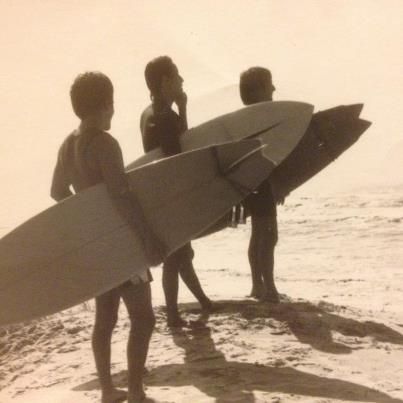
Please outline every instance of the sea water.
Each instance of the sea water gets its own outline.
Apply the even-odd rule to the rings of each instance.
[[[279,241],[275,250],[275,277],[279,292],[289,297],[330,301],[337,304],[361,307],[376,310],[390,310],[403,317],[403,187],[391,187],[328,195],[315,194],[300,196],[290,196],[283,206],[278,206]],[[193,242],[195,253],[194,263],[200,279],[208,295],[214,299],[243,298],[250,292],[251,284],[247,251],[250,234],[250,218],[247,223],[236,228],[229,228],[205,238]],[[160,280],[161,270],[157,268],[152,271],[155,279],[153,284],[154,304],[164,304]],[[182,283],[179,300],[183,302],[195,300]],[[0,224],[0,236],[12,230],[11,226]],[[13,215],[1,212],[9,218]]]
[[[319,299],[376,310],[391,310],[403,315],[403,187],[392,187],[329,195],[290,196],[278,210],[279,241],[275,250],[275,278],[280,293],[284,293],[293,298]],[[248,224],[234,229],[229,228],[224,231],[193,243],[196,252],[195,263],[199,273],[207,272],[204,283],[208,288],[208,272],[216,273],[217,281],[213,282],[214,294],[229,298],[235,295],[241,297],[250,292],[250,272],[247,254],[250,232],[250,220]]]

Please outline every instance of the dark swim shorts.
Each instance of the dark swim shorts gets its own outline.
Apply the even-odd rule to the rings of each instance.
[[[246,210],[247,215],[260,216],[265,216],[270,215],[276,217],[277,213],[276,208],[276,204],[272,192],[270,183],[268,181],[264,181],[259,187],[244,200],[243,204]]]
[[[185,263],[191,262],[192,261],[194,256],[194,252],[191,246],[191,243],[189,242],[174,252],[166,258],[164,262],[164,266],[179,266]]]

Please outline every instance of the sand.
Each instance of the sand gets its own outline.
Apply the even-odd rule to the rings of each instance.
[[[193,327],[172,331],[166,328],[159,268],[154,270],[153,295],[157,324],[151,343],[145,380],[148,396],[160,402],[222,403],[283,402],[403,402],[403,328],[402,215],[403,199],[397,194],[372,194],[315,199],[295,198],[279,209],[280,242],[276,250],[276,280],[283,299],[279,305],[258,302],[248,297],[250,282],[246,253],[249,231],[248,225],[225,231],[194,243],[196,254],[195,265],[206,291],[217,304],[218,311],[204,317],[190,294],[181,286],[180,307],[186,319],[193,320]],[[0,329],[0,403],[25,402],[80,403],[100,402],[100,392],[95,372],[90,342],[93,319],[93,303],[89,302],[52,316],[28,323]],[[116,386],[126,388],[126,343],[128,331],[127,315],[122,307],[118,324],[113,339],[112,371]]]

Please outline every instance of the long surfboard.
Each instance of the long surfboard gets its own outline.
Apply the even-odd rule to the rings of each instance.
[[[267,146],[264,150],[264,155],[277,166],[284,160],[300,141],[310,122],[313,111],[313,106],[306,103],[291,101],[277,101],[275,102],[264,102],[245,107],[239,110],[220,116],[188,130],[181,137],[182,151],[188,151],[212,145],[249,138],[257,138]],[[128,165],[128,170],[165,157],[159,148],[147,153]]]
[[[0,240],[0,325],[27,320],[59,311],[98,295],[124,282],[134,274],[148,265],[139,237],[120,216],[108,195],[104,184],[99,184],[68,198],[37,215],[15,229]],[[165,159],[128,172],[128,179],[143,209],[146,221],[165,244],[169,254],[204,230],[261,183],[274,168],[274,164],[263,156],[261,143],[256,140],[235,143],[201,149]]]
[[[342,105],[314,113],[307,129],[295,147],[289,154],[273,171],[269,177],[274,198],[281,200],[325,168],[355,143],[370,126],[372,122],[359,118],[363,108],[363,104],[354,104],[350,105]],[[198,237],[205,236],[218,231],[228,226],[233,218],[230,211]]]
[[[313,111],[313,106],[307,103],[292,101],[269,101],[248,106],[227,114],[222,115],[190,129],[182,134],[180,140],[183,152],[214,144],[220,144],[230,141],[235,141],[247,138],[256,138],[267,146],[264,150],[264,155],[277,166],[283,162],[301,140],[309,125]],[[161,149],[158,148],[147,153],[128,165],[127,169],[141,166],[150,162],[162,159],[164,156]],[[219,220],[196,237],[202,237],[218,231],[228,226],[231,220],[231,211],[219,218]]]
[[[342,105],[312,114],[313,106],[306,103],[291,101],[274,101],[255,104],[225,115],[220,116],[189,130],[182,135],[181,142],[182,150],[189,150],[213,144],[219,144],[229,140],[235,140],[243,138],[258,138],[267,145],[263,154],[278,166],[269,177],[275,198],[281,199],[321,171],[356,142],[359,138],[369,127],[371,123],[359,117],[363,108],[363,104]],[[163,154],[159,148],[144,155],[129,165],[129,167],[140,166],[145,163],[163,158]],[[221,229],[227,222],[229,216],[218,223],[216,230]]]
[[[313,106],[305,103],[289,101],[274,101],[255,104],[231,113],[215,118],[182,134],[181,143],[183,150],[193,149],[211,144],[219,144],[229,139],[252,138],[258,138],[267,145],[263,154],[277,165],[269,179],[271,183],[274,197],[279,200],[286,196],[322,170],[356,142],[369,126],[371,122],[358,118],[364,105],[360,104],[340,106],[316,113],[312,116]],[[161,150],[157,149],[146,154],[128,166],[137,166],[163,157]],[[231,219],[231,214],[226,214],[216,223],[200,235],[204,236],[222,229],[228,225]]]

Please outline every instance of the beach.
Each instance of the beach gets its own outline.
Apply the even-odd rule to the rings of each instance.
[[[346,402],[403,402],[403,249],[403,203],[401,187],[374,189],[331,195],[293,195],[278,210],[280,240],[276,252],[276,279],[282,302],[277,305],[258,302],[248,297],[251,284],[246,252],[250,231],[249,222],[193,242],[196,255],[194,263],[204,288],[217,305],[217,311],[204,316],[182,282],[180,292],[180,309],[191,326],[182,330],[171,330],[166,327],[160,268],[153,269],[153,299],[157,322],[151,343],[145,380],[148,396],[160,402],[221,402],[311,402],[315,403]],[[100,395],[91,349],[91,335],[94,312],[93,302],[90,301],[49,317],[0,329],[0,403],[17,402],[86,403],[99,401]],[[126,388],[126,344],[129,326],[127,316],[122,304],[118,325],[113,335],[112,366],[113,377],[117,387]]]
[[[1,31],[0,103],[2,109],[0,237],[55,203],[49,193],[58,151],[66,136],[81,124],[71,107],[70,88],[76,76],[87,71],[99,71],[111,78],[114,88],[114,113],[111,132],[122,148],[125,166],[143,155],[142,137],[139,130],[140,115],[151,101],[144,74],[147,63],[158,56],[169,55],[178,67],[188,99],[187,118],[189,128],[243,107],[239,89],[240,73],[255,65],[271,70],[275,101],[299,101],[314,105],[314,113],[341,105],[365,104],[360,118],[373,122],[370,129],[348,151],[288,197],[284,205],[278,207],[279,241],[275,251],[275,280],[281,296],[281,304],[261,303],[249,297],[251,282],[247,251],[250,234],[250,222],[192,242],[195,252],[194,265],[207,295],[215,302],[217,310],[205,316],[189,291],[180,282],[179,309],[192,326],[176,331],[167,329],[161,279],[161,267],[153,268],[153,303],[157,321],[149,352],[145,381],[147,397],[161,403],[278,403],[403,402],[403,138],[402,133],[403,51],[403,0],[382,2],[373,0],[335,1],[302,0],[262,1],[206,0],[202,2],[154,0],[149,2],[128,0],[66,1],[1,1]],[[101,401],[91,344],[95,302],[91,300],[48,317],[0,328],[0,403],[92,403]],[[127,388],[126,345],[129,329],[128,317],[122,304],[112,343],[112,369],[115,385]]]

